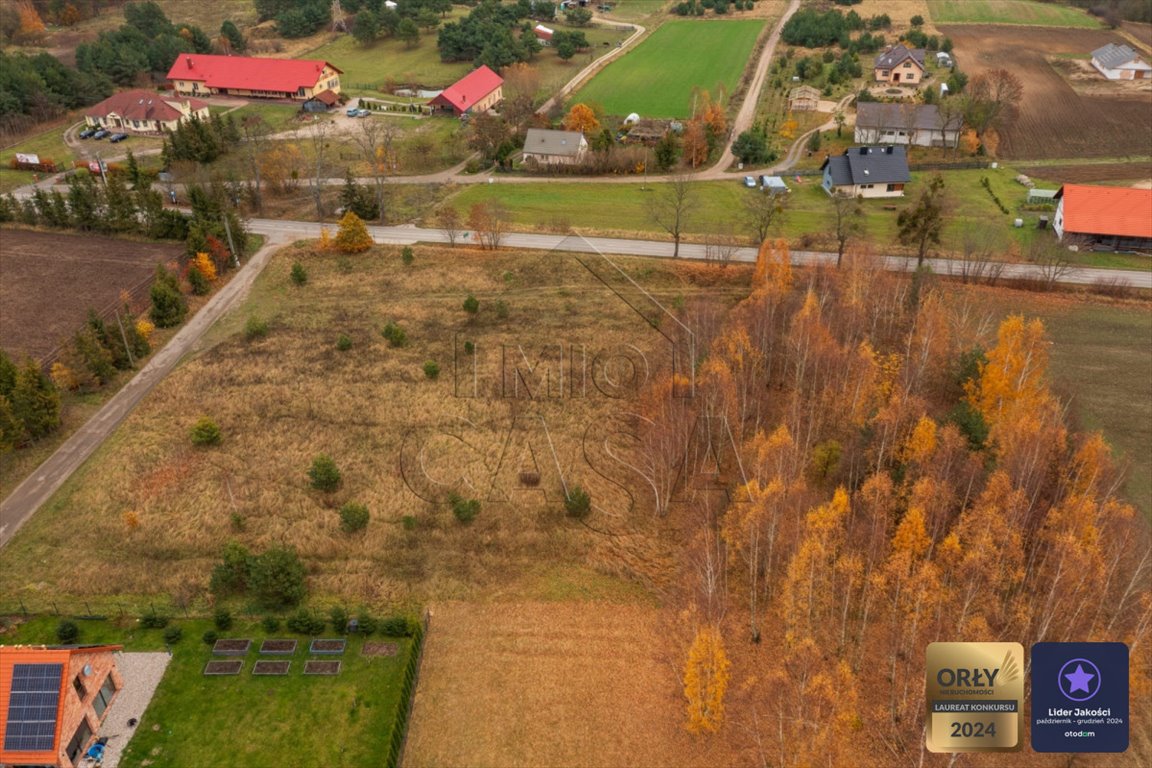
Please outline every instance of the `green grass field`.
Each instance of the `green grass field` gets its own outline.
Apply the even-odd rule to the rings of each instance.
[[[708,89],[715,98],[719,82],[731,93],[749,61],[754,44],[764,25],[763,20],[724,20],[720,21],[673,21],[661,26],[636,48],[607,66],[573,97],[573,101],[594,102],[600,104],[608,114],[623,115],[636,112],[645,117],[689,117],[692,110],[694,87]]]
[[[1101,24],[1083,10],[1055,4],[1035,2],[1028,0],[927,0],[932,20],[936,24],[1006,24],[1099,29]]]
[[[353,95],[379,94],[381,88],[394,83],[397,87],[410,84],[437,87],[449,85],[472,69],[469,62],[441,63],[434,34],[423,34],[419,45],[410,48],[398,40],[380,40],[370,47],[361,46],[351,35],[342,35],[331,42],[301,55],[301,58],[315,58],[331,61],[342,70],[341,83],[343,92]]]
[[[317,657],[308,654],[309,638],[282,629],[268,635],[257,622],[238,621],[220,637],[250,638],[254,641],[240,675],[205,678],[201,671],[213,655],[200,637],[214,626],[209,619],[173,620],[183,630],[183,638],[172,647],[172,661],[120,762],[121,766],[243,766],[248,767],[372,765],[384,763],[400,701],[401,683],[412,644],[409,638],[373,637],[371,642],[398,642],[397,656],[362,657],[363,637],[350,638],[344,655]],[[163,630],[141,630],[133,617],[120,621],[77,621],[81,631],[80,643],[122,643],[127,651],[164,651]],[[1,643],[54,643],[58,618],[44,615],[21,625],[13,635],[0,635]],[[259,642],[268,637],[298,639],[297,653],[290,657],[258,656]],[[303,675],[304,662],[309,658],[342,660],[342,671],[334,677]],[[251,669],[257,659],[292,659],[287,676],[252,676]],[[114,702],[109,716],[117,716]]]

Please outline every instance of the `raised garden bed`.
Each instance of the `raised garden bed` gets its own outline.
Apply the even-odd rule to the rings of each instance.
[[[399,644],[395,642],[367,642],[362,647],[362,656],[395,656],[398,654]]]
[[[262,641],[259,651],[260,654],[273,655],[292,655],[296,650],[298,641],[293,639],[270,639]]]
[[[346,639],[315,639],[311,641],[309,652],[315,654],[344,654],[346,647]]]
[[[342,662],[337,660],[333,661],[324,661],[310,660],[305,662],[304,675],[336,675],[340,673]]]
[[[218,639],[213,646],[213,654],[218,655],[246,655],[250,648],[252,641],[249,639]]]
[[[227,661],[219,660],[208,661],[202,674],[206,676],[231,675],[237,675],[241,672],[244,662],[239,660],[229,660]]]
[[[287,675],[290,669],[291,661],[281,661],[261,660],[254,663],[253,670],[253,675]]]

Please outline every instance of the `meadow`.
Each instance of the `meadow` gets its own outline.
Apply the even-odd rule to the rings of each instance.
[[[604,68],[573,96],[573,100],[599,104],[607,114],[625,116],[635,111],[643,117],[664,118],[685,118],[691,116],[695,89],[707,89],[715,99],[720,83],[729,94],[734,90],[750,59],[756,41],[764,26],[764,20],[710,20],[706,21],[671,21],[661,26],[635,48]]]
[[[926,0],[934,24],[1000,24],[1098,29],[1102,26],[1098,21],[1083,10],[1053,3],[1043,3],[1030,0]]]

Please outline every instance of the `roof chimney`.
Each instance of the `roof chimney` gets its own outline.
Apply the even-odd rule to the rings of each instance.
[[[860,149],[859,154],[863,156],[868,154],[868,147],[860,147]]]
[[[886,153],[890,155],[894,153],[894,147],[889,145],[886,149]]]
[[[192,69],[193,65],[192,60],[190,57],[186,57],[186,61],[188,69]]]

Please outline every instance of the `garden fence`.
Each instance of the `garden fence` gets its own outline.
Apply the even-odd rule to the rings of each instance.
[[[412,704],[418,683],[422,662],[424,644],[430,627],[431,614],[426,609],[422,621],[413,636],[413,650],[409,657],[401,692],[401,698],[396,722],[393,730],[386,767],[391,768],[399,768],[402,763],[406,745]]]

